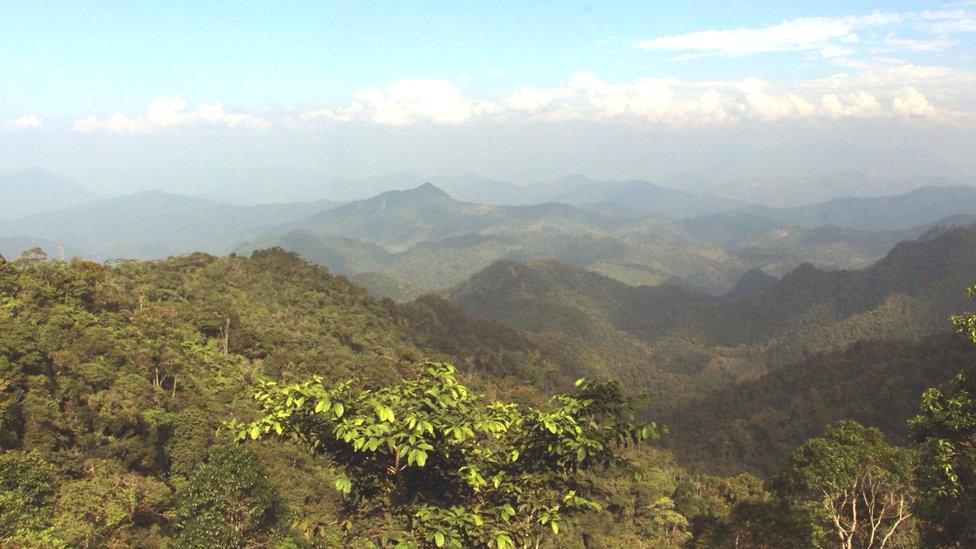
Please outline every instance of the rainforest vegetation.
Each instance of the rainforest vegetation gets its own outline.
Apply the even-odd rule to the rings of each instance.
[[[859,344],[834,354],[814,355],[733,389],[720,389],[702,406],[662,408],[605,372],[586,371],[577,354],[561,352],[541,334],[469,315],[447,298],[430,295],[405,304],[376,299],[344,278],[277,248],[243,257],[196,254],[159,261],[94,262],[49,260],[39,249],[0,264],[0,535],[4,545],[32,547],[498,547],[842,547],[969,546],[976,542],[976,404],[971,344],[951,335],[892,345]],[[887,411],[871,403],[870,390],[884,383],[896,388],[899,402]],[[708,425],[709,405],[736,408],[726,422]],[[953,319],[962,334],[976,339],[976,317],[961,315]],[[847,372],[833,393],[812,394],[817,379],[834,379]],[[763,454],[757,432],[769,432],[776,444]],[[803,402],[786,412],[773,395]],[[942,356],[931,366],[919,366],[924,355]]]

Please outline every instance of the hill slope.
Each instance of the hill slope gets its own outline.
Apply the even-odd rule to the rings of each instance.
[[[581,368],[644,385],[650,372],[661,371],[718,381],[755,373],[800,359],[804,354],[841,348],[863,338],[918,338],[944,330],[947,316],[967,309],[964,289],[972,283],[976,272],[976,228],[948,230],[936,236],[898,244],[886,257],[870,267],[857,271],[825,272],[808,265],[799,267],[757,296],[734,300],[691,293],[673,286],[632,287],[591,272],[550,261],[496,263],[450,291],[453,299],[469,314],[491,318],[561,342]]]
[[[842,419],[853,419],[864,424],[878,427],[900,444],[908,441],[907,420],[918,412],[918,397],[927,388],[941,385],[976,359],[976,348],[964,337],[948,333],[913,342],[890,340],[862,341],[842,350],[816,355],[730,387],[718,390],[685,404],[669,415],[667,422],[673,429],[666,443],[684,463],[716,472],[736,472],[747,470],[761,474],[771,474],[784,464],[789,453],[804,440],[818,435],[826,425]]]

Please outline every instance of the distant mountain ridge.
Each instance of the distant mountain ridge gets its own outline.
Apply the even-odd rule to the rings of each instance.
[[[772,208],[765,206],[751,206],[744,211],[769,219],[808,228],[829,225],[852,229],[881,231],[892,230],[901,230],[933,222],[939,219],[957,215],[976,215],[976,188],[965,186],[937,187],[927,186],[899,195],[871,198],[837,198],[821,204],[789,208]]]
[[[632,285],[653,285],[670,281],[717,294],[728,292],[745,272],[757,267],[778,277],[803,262],[813,262],[825,269],[859,268],[870,264],[902,240],[913,238],[928,230],[928,225],[899,231],[863,231],[833,227],[806,228],[789,225],[751,213],[727,211],[672,222],[623,213],[626,206],[608,207],[603,213],[591,205],[580,208],[560,203],[543,203],[530,206],[502,206],[460,202],[430,183],[412,189],[383,193],[370,199],[349,203],[276,228],[237,247],[242,254],[267,246],[280,246],[300,252],[304,257],[342,273],[379,272],[433,291],[457,283],[498,259],[555,259],[599,272]],[[590,185],[589,179],[566,185]]]
[[[499,233],[533,227],[541,229],[548,227],[579,232],[598,232],[613,222],[604,216],[578,209],[566,204],[545,203],[528,206],[499,206],[463,202],[453,199],[444,191],[428,182],[414,188],[403,191],[389,191],[369,199],[349,203],[285,225],[272,231],[279,234],[298,229],[342,236],[376,243],[392,251],[402,250],[422,242],[484,231]]]
[[[238,206],[222,202],[152,191],[90,202],[53,212],[0,221],[0,235],[6,239],[8,253],[16,256],[15,246],[61,247],[92,258],[157,258],[196,251],[224,253],[282,246],[343,274],[379,273],[408,283],[421,291],[438,290],[457,283],[497,260],[553,259],[590,269],[632,285],[655,285],[668,282],[722,296],[748,271],[757,268],[778,277],[807,261],[825,270],[856,269],[872,263],[900,241],[920,236],[939,218],[957,224],[971,219],[965,188],[926,188],[901,196],[829,203],[817,206],[832,220],[836,209],[859,220],[882,219],[879,208],[891,203],[910,210],[916,202],[924,206],[907,219],[927,222],[907,229],[872,231],[836,226],[806,227],[771,218],[809,217],[809,209],[742,211],[741,205],[642,182],[600,182],[573,176],[551,185],[530,187],[581,205],[547,202],[526,205],[494,205],[456,200],[442,189],[430,183],[341,205],[326,201]],[[483,190],[491,181],[468,179],[456,184]],[[669,209],[668,217],[654,209]],[[693,213],[702,215],[667,220]]]
[[[0,219],[15,218],[72,207],[96,199],[96,194],[83,188],[68,178],[40,169],[32,169],[10,172],[0,172]]]
[[[27,243],[33,239],[39,242],[50,241],[66,245],[88,257],[96,259],[123,258],[148,259],[200,251],[215,253],[228,253],[243,239],[258,235],[283,222],[333,207],[334,203],[327,201],[292,204],[276,204],[246,207],[158,191],[147,191],[115,198],[97,200],[59,211],[0,221],[0,235],[17,236]]]

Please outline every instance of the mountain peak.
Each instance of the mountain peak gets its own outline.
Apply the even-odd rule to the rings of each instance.
[[[745,299],[759,296],[774,288],[779,281],[778,279],[758,268],[753,268],[744,274],[726,296],[731,299]]]
[[[448,194],[442,189],[429,182],[426,182],[416,187],[404,192],[415,195],[434,196],[450,198]]]

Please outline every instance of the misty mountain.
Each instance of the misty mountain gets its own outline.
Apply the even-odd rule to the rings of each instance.
[[[277,233],[297,229],[343,236],[373,242],[392,250],[402,250],[418,243],[478,232],[504,233],[525,230],[551,230],[581,232],[598,232],[603,228],[612,225],[612,220],[565,204],[547,203],[528,206],[497,206],[457,201],[434,185],[426,183],[405,191],[389,191],[369,199],[349,203],[278,228]]]
[[[809,228],[830,225],[852,229],[880,231],[906,229],[935,222],[940,219],[956,215],[976,215],[976,188],[965,186],[935,187],[930,186],[916,189],[900,195],[869,198],[856,197],[838,198],[819,204],[789,208],[773,208],[765,206],[751,206],[744,211],[775,221]]]
[[[543,257],[556,258],[568,263],[586,266],[620,261],[628,255],[630,249],[622,242],[613,238],[584,233],[580,234],[534,231],[500,234],[470,233],[458,236],[423,242],[397,252],[390,252],[374,243],[328,234],[322,234],[300,229],[277,235],[264,236],[239,246],[237,252],[247,254],[255,250],[278,246],[297,253],[309,261],[327,267],[333,272],[350,276],[366,272],[374,272],[405,281],[420,290],[431,291],[448,287],[466,279],[479,270],[500,259],[514,259],[525,260]]]
[[[887,178],[873,177],[856,172],[836,172],[814,177],[781,176],[777,177],[737,177],[721,182],[702,180],[701,188],[709,189],[716,194],[745,202],[761,204],[772,207],[794,207],[822,203],[838,198],[851,197],[880,197],[906,193],[925,186],[947,186],[960,185],[964,181],[947,178],[931,177],[911,177]]]
[[[291,204],[277,204],[243,207],[205,199],[154,191],[150,191],[109,199],[103,199],[66,209],[9,220],[0,221],[0,235],[50,241],[59,245],[63,244],[91,258],[157,258],[198,251],[228,253],[239,242],[263,233],[273,226],[334,206],[332,202],[325,201]]]
[[[483,178],[470,174],[460,176],[437,176],[428,178],[430,182],[444,190],[455,199],[463,201],[497,205],[524,205],[546,200],[539,200],[535,192],[537,186],[531,185],[519,185],[504,181]]]
[[[32,169],[12,172],[0,172],[0,219],[16,218],[71,207],[95,199],[96,195],[78,185],[68,178],[40,169]]]
[[[789,225],[754,214],[733,211],[688,218],[674,222],[645,217],[619,217],[620,207],[607,216],[565,204],[546,203],[529,206],[500,206],[460,202],[433,185],[427,184],[405,191],[391,191],[367,200],[353,202],[279,227],[238,247],[241,253],[278,245],[341,274],[353,275],[363,272],[378,272],[407,282],[431,291],[453,285],[498,260],[554,259],[598,272],[631,285],[655,285],[670,282],[718,295],[725,294],[749,270],[757,267],[778,277],[806,262],[829,270],[862,268],[877,260],[898,242],[921,235],[929,226],[900,231],[862,231],[831,226],[810,228]]]
[[[646,216],[664,219],[679,219],[716,213],[732,209],[743,204],[726,198],[671,188],[645,181],[636,180],[624,181],[596,181],[579,175],[563,178],[553,183],[535,186],[532,195],[533,199],[565,203],[606,213],[615,212],[619,215]]]

